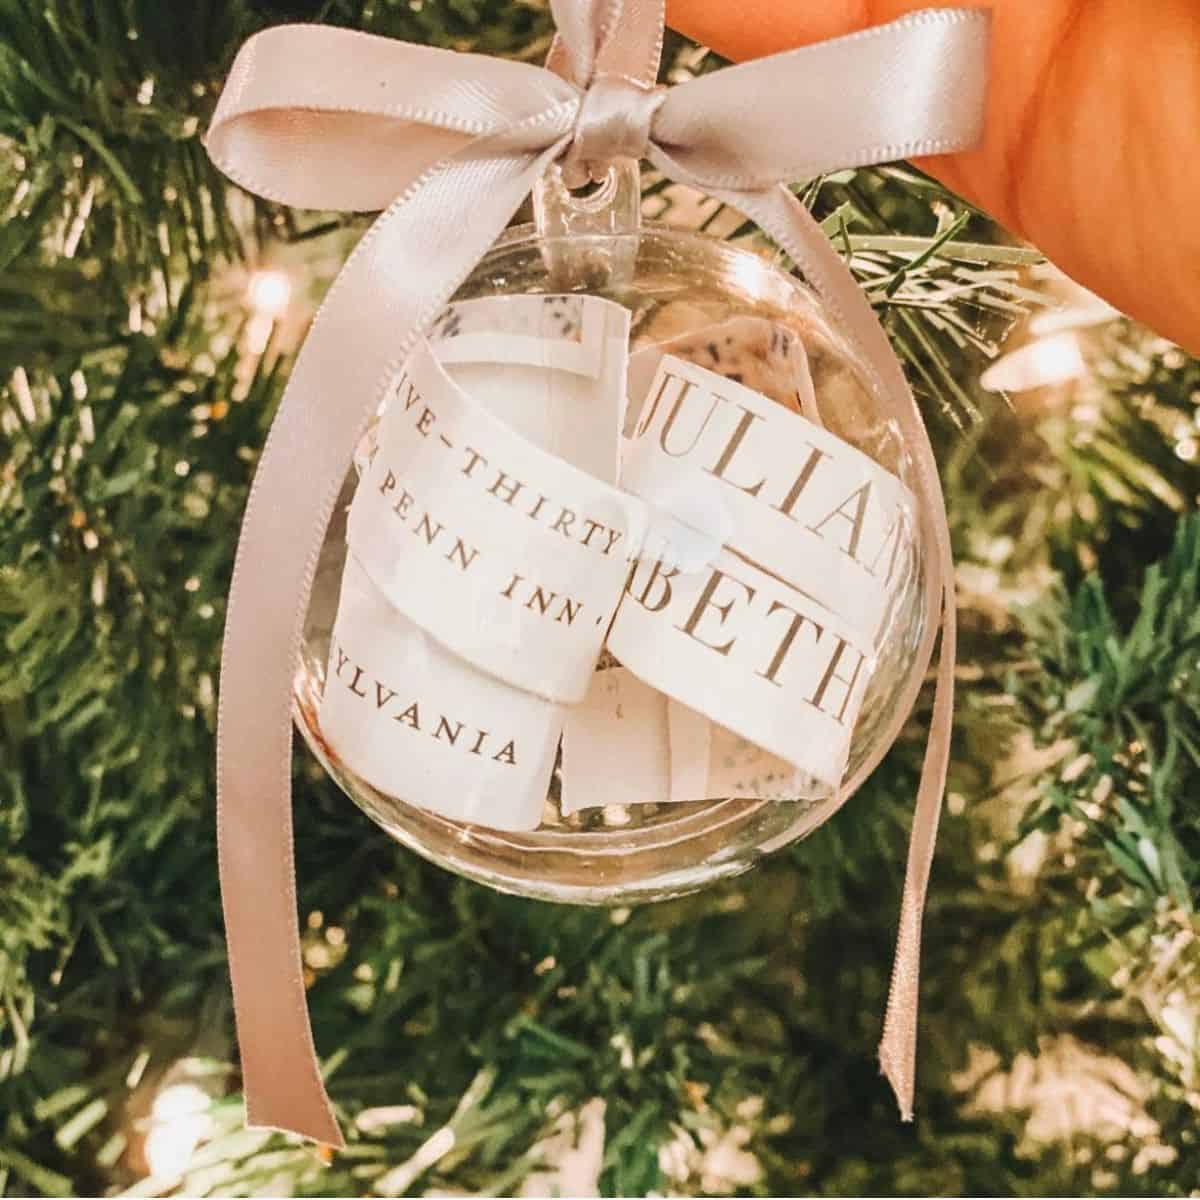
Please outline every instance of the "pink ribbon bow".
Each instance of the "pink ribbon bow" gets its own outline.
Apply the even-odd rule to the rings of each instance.
[[[972,10],[928,10],[862,33],[725,69],[666,90],[653,88],[663,37],[662,0],[551,0],[559,32],[547,68],[424,47],[322,26],[281,26],[256,34],[240,49],[214,116],[206,145],[217,167],[253,193],[302,208],[384,211],[351,254],[313,323],[264,448],[244,518],[229,599],[221,675],[218,742],[218,839],[226,928],[249,1123],[343,1144],[320,1077],[307,1011],[297,926],[290,796],[291,692],[318,553],[357,441],[401,363],[549,166],[561,159],[569,180],[580,180],[618,156],[645,157],[664,174],[713,195],[752,219],[788,253],[866,359],[870,385],[913,454],[924,541],[923,569],[928,603],[915,669],[874,755],[843,787],[847,798],[878,763],[912,708],[941,620],[942,642],[932,723],[914,819],[891,990],[879,1056],[906,1118],[912,1115],[920,927],[949,753],[955,637],[949,536],[936,466],[920,414],[869,303],[816,223],[783,184],[832,169],[968,148],[981,132],[987,62],[988,14]]]

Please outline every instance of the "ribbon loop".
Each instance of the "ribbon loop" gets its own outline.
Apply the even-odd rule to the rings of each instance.
[[[982,131],[988,51],[989,14],[979,9],[924,10],[883,26],[712,72],[671,88],[653,123],[651,162],[673,178],[701,189],[751,191],[810,179],[826,171],[964,149],[977,143]]]
[[[295,207],[345,211],[384,210],[433,165],[462,151],[473,141],[530,125],[537,126],[539,150],[571,127],[579,91],[545,70],[523,63],[408,44],[379,36],[320,26],[284,25],[265,30],[249,38],[237,54],[205,140],[209,156],[226,175],[251,192]]]
[[[234,63],[207,137],[210,156],[231,179],[262,196],[305,208],[385,210],[359,244],[330,290],[297,362],[265,447],[246,509],[228,602],[218,719],[218,843],[229,955],[249,1121],[337,1144],[342,1143],[320,1076],[306,1010],[291,852],[291,692],[318,554],[358,436],[418,337],[487,250],[550,164],[565,157],[576,178],[616,157],[647,157],[671,179],[697,186],[744,212],[778,240],[863,354],[875,394],[909,439],[926,542],[923,558],[928,605],[915,665],[879,751],[842,789],[846,799],[873,768],[911,709],[942,618],[943,640],[933,718],[915,816],[881,1058],[905,1116],[911,1114],[921,918],[949,752],[955,649],[949,530],[929,439],[895,356],[868,303],[819,227],[783,186],[829,169],[969,147],[980,134],[989,20],[980,10],[932,10],[854,36],[719,71],[665,92],[653,89],[663,36],[663,0],[551,0],[559,31],[546,68],[439,50],[321,26],[280,26],[251,37]]]

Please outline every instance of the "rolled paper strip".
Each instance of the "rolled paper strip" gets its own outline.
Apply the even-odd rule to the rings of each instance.
[[[665,803],[670,801],[676,760],[671,756],[666,697],[621,666],[596,671],[584,701],[566,710],[562,744],[562,811],[569,815],[591,808],[632,803]],[[614,779],[613,761],[621,762],[620,779]]]
[[[322,1084],[306,1013],[290,846],[290,694],[319,546],[356,444],[396,369],[547,168],[568,153],[586,89],[597,72],[651,85],[662,39],[662,0],[553,0],[560,31],[549,70],[311,26],[284,26],[257,35],[238,53],[206,142],[216,165],[245,187],[282,202],[322,208],[390,206],[359,244],[326,298],[295,367],[261,460],[242,529],[230,594],[222,664],[218,743],[218,831],[222,888],[249,1121],[340,1144],[341,1138]],[[977,141],[982,122],[989,18],[979,10],[941,10],[911,15],[887,26],[715,73],[666,90],[651,120],[646,155],[668,177],[700,188],[739,209],[780,242],[865,355],[874,389],[909,438],[918,468],[914,486],[933,552],[922,561],[930,604],[917,663],[930,661],[940,604],[944,639],[930,737],[913,827],[894,973],[881,1056],[905,1116],[912,1107],[920,923],[949,751],[954,651],[949,535],[932,450],[901,370],[867,302],[820,229],[780,182],[830,167],[881,162],[907,153],[963,150]],[[911,708],[922,672],[916,671],[882,743],[894,736]],[[857,787],[877,757],[848,780],[843,798]]]
[[[445,649],[393,609],[351,554],[346,562],[319,718],[323,735],[333,753],[378,789],[395,794],[402,779],[401,799],[451,819],[509,830],[533,829],[540,822],[565,714],[564,707],[496,680]]]
[[[686,575],[664,568],[660,561],[640,560],[607,641],[611,652],[642,680],[792,764],[805,774],[800,795],[836,796],[847,761],[851,734],[873,665],[871,649],[846,622],[799,593],[790,584],[725,548],[706,571]]]
[[[351,552],[346,562],[319,720],[323,737],[342,762],[379,790],[451,819],[507,830],[530,830],[540,824],[564,714],[563,707],[494,678],[444,647],[387,601]],[[629,314],[623,307],[594,295],[485,297],[447,306],[430,328],[431,351],[453,382],[507,426],[543,450],[601,480],[616,481],[619,432],[624,408]],[[407,480],[401,496],[388,492],[402,511],[374,505],[384,536],[403,544],[413,536],[426,554],[445,550],[463,570],[450,573],[446,590],[464,589],[481,555],[511,555],[510,566],[531,576],[524,546],[490,545],[479,548],[446,535],[445,509],[437,517],[415,502]],[[513,598],[548,620],[570,618],[574,606],[552,592],[531,587],[513,589]],[[434,390],[426,440],[417,439],[416,448],[437,454],[446,449],[436,424],[442,393]],[[405,408],[411,380],[407,363],[389,396],[389,412]],[[378,429],[362,459],[360,475],[369,475],[387,426]],[[472,497],[473,508],[493,506],[497,498],[485,489]],[[522,486],[536,508],[537,477],[525,473]]]
[[[640,548],[647,520],[645,503],[536,447],[459,388],[425,345],[410,356],[380,428],[378,449],[350,508],[347,539],[352,552],[394,608],[455,654],[506,683],[560,703],[582,700],[623,590],[630,560]]]
[[[898,584],[914,551],[915,502],[900,481],[844,442],[759,393],[668,354],[661,359],[623,463],[622,485],[649,500],[673,488],[692,495],[699,510],[729,508],[734,528],[709,571],[688,575],[667,563],[642,556],[609,636],[609,648],[640,678],[795,767],[795,795],[814,799],[838,795],[854,723],[893,612]]]
[[[849,622],[858,638],[876,647],[887,629],[894,596],[894,582],[911,547],[916,522],[915,501],[902,482],[846,442],[750,388],[669,354],[661,359],[632,438],[623,453],[622,486],[649,501],[662,494],[681,493],[691,498],[695,511],[727,513],[726,544],[758,566],[779,575],[799,593]],[[678,503],[672,511],[686,520]]]
[[[604,482],[617,483],[620,447],[619,432],[627,405],[626,370],[630,317],[628,309],[596,295],[550,295],[484,297],[450,305],[438,318],[429,335],[435,357],[455,383],[513,430],[540,448]]]

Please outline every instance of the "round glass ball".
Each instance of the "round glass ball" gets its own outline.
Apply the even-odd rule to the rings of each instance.
[[[886,419],[866,382],[858,356],[826,319],[820,300],[795,278],[755,253],[704,235],[648,223],[633,235],[593,235],[558,247],[531,226],[514,227],[491,249],[464,284],[454,299],[583,291],[617,302],[631,311],[631,352],[651,345],[730,377],[785,404],[797,394],[792,357],[775,349],[797,340],[804,350],[822,425],[905,482],[913,472],[910,455],[894,423]],[[295,718],[311,750],[344,791],[390,835],[436,863],[503,891],[544,899],[585,904],[624,903],[675,896],[748,870],[762,856],[808,834],[836,810],[837,799],[782,801],[732,797],[685,804],[653,804],[623,792],[617,769],[610,805],[564,816],[557,801],[557,770],[537,830],[519,834],[456,822],[373,787],[342,762],[322,736],[318,715],[345,557],[345,514],[358,480],[350,470],[319,560],[294,693]],[[892,626],[873,667],[851,742],[846,779],[871,758],[915,670],[924,617],[923,546],[909,546],[916,569],[907,573],[893,611]],[[603,263],[619,252],[632,260],[619,285],[606,284],[603,269],[588,281],[587,258]],[[714,329],[733,336],[733,351],[715,363],[711,347]],[[566,288],[557,265],[566,251],[584,268]]]

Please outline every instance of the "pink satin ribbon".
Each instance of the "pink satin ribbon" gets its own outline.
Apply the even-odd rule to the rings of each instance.
[[[911,1117],[918,999],[920,927],[949,755],[955,640],[951,550],[936,465],[919,410],[870,305],[817,225],[783,184],[836,168],[969,148],[981,135],[989,22],[980,10],[929,10],[862,33],[723,70],[667,90],[653,90],[663,32],[662,0],[557,0],[552,5],[559,32],[547,68],[424,47],[323,26],[280,26],[258,34],[242,46],[207,134],[208,153],[228,177],[261,196],[299,207],[384,211],[351,254],[313,323],[264,448],[244,518],[229,598],[221,677],[218,743],[218,834],[224,910],[249,1124],[289,1130],[338,1147],[343,1142],[322,1083],[308,1018],[297,925],[290,788],[291,692],[317,558],[356,441],[415,342],[505,227],[548,165],[564,158],[578,175],[619,154],[647,157],[663,174],[711,194],[751,217],[786,250],[864,356],[874,393],[904,434],[913,460],[925,542],[923,569],[928,604],[915,669],[874,754],[843,788],[847,798],[876,766],[912,709],[941,621],[942,643],[930,734],[914,818],[892,983],[879,1057],[905,1117]]]

